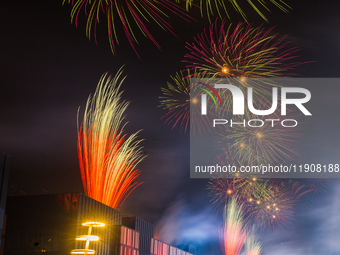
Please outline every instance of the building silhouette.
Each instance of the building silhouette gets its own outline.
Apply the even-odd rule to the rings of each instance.
[[[0,232],[1,234],[0,239],[0,243],[1,251],[3,250],[2,237],[4,233],[5,215],[6,204],[8,187],[11,157],[10,156],[5,154],[5,153],[0,152],[0,204]]]
[[[29,196],[14,196],[8,197],[6,212],[7,218],[7,224],[4,239],[4,255],[31,255],[45,253],[52,255],[62,255],[71,254],[71,251],[77,249],[78,252],[83,252],[86,245],[98,255],[196,255],[164,243],[158,240],[154,239],[154,225],[136,217],[123,217],[121,212],[92,199],[81,193],[67,193],[65,194],[52,194]],[[98,241],[88,241],[90,235],[99,237]],[[104,223],[105,227],[95,227],[96,223]],[[91,223],[94,227],[90,229],[90,228]],[[87,253],[73,253],[76,254],[85,254]]]

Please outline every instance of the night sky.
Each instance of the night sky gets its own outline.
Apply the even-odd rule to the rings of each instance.
[[[77,27],[70,22],[71,6],[60,1],[45,0],[23,1],[6,1],[0,4],[0,85],[0,150],[12,156],[9,193],[19,195],[77,192],[83,192],[77,156],[77,111],[83,112],[88,96],[94,92],[101,75],[107,72],[113,75],[124,65],[123,75],[127,75],[123,88],[123,98],[131,102],[127,112],[126,133],[132,133],[142,129],[140,136],[143,140],[144,152],[149,156],[137,167],[142,171],[138,181],[143,182],[128,198],[122,209],[124,213],[137,216],[157,225],[157,238],[174,245],[190,243],[197,247],[198,255],[210,253],[221,254],[218,239],[218,227],[223,218],[212,209],[206,186],[208,180],[189,178],[189,135],[164,123],[161,117],[167,112],[158,106],[161,90],[176,72],[184,69],[183,57],[187,52],[185,44],[192,41],[195,36],[209,26],[209,22],[197,13],[192,14],[196,20],[189,23],[170,15],[170,22],[177,37],[151,24],[151,31],[163,49],[159,51],[152,42],[137,32],[139,43],[136,47],[140,59],[128,44],[121,27],[116,30],[121,44],[116,47],[116,55],[112,55],[107,37],[106,23],[104,18],[97,28],[97,43],[85,37],[85,16],[82,9]],[[340,4],[335,1],[286,0],[293,10],[286,14],[272,6],[272,13],[265,13],[271,23],[265,23],[255,12],[249,11],[249,22],[269,28],[275,26],[274,31],[282,35],[288,34],[291,47],[300,47],[298,62],[308,62],[299,66],[294,71],[300,77],[319,78],[340,77]],[[264,254],[279,255],[308,255],[340,254],[340,215],[340,190],[339,181],[328,181],[326,187],[319,194],[307,196],[298,206],[291,226],[285,230],[261,231]],[[340,155],[338,128],[339,99],[335,93],[328,98],[319,98],[313,106],[316,110],[323,103],[334,107],[334,112],[326,116],[329,122],[310,128],[308,146],[302,147],[302,154],[306,160],[323,152],[334,161],[338,160]],[[233,22],[242,22],[241,17],[234,12],[232,16]]]

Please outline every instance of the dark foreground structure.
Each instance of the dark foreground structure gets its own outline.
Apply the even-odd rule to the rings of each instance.
[[[103,255],[194,255],[154,239],[154,226],[151,224],[136,217],[122,217],[122,213],[116,210],[90,198],[80,193],[68,193],[66,194],[28,196],[14,196],[8,198],[6,211],[7,219],[7,224],[4,239],[4,255],[32,255],[44,253],[56,255],[62,255],[71,254],[72,249],[75,254],[87,254],[82,251],[73,249],[85,249],[86,243],[89,249],[95,251],[95,254]],[[87,241],[90,235],[99,237],[99,241]],[[99,223],[103,223],[106,225],[99,227]]]
[[[1,246],[0,253],[3,251],[2,236],[4,234],[5,214],[7,195],[9,179],[10,165],[11,157],[8,155],[4,153],[0,152],[0,248]]]

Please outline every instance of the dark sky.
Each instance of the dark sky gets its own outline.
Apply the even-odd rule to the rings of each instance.
[[[126,213],[136,215],[152,223],[164,226],[173,225],[172,230],[166,231],[159,226],[159,231],[168,243],[181,244],[175,237],[195,244],[203,251],[218,252],[217,227],[221,220],[211,208],[206,188],[207,180],[189,179],[189,135],[181,133],[179,128],[172,129],[160,119],[166,112],[158,107],[161,89],[175,72],[185,68],[185,64],[181,62],[186,51],[185,42],[192,42],[194,36],[208,26],[208,22],[196,15],[197,21],[188,24],[173,16],[171,22],[177,37],[154,26],[151,30],[162,47],[161,52],[147,39],[137,33],[139,44],[137,48],[141,60],[127,43],[121,30],[116,30],[121,41],[115,56],[110,52],[104,19],[98,28],[97,35],[98,44],[85,37],[85,26],[82,14],[77,28],[70,23],[70,5],[62,6],[62,1],[35,0],[31,1],[2,1],[0,8],[0,85],[0,150],[12,156],[10,183],[10,193],[31,194],[83,192],[76,151],[77,131],[77,110],[83,111],[88,96],[93,93],[102,74],[106,72],[114,75],[123,64],[127,78],[123,85],[124,92],[123,97],[131,102],[127,112],[127,133],[143,129],[140,135],[144,140],[144,149],[149,157],[138,166],[142,173],[138,180],[144,182],[127,200],[123,208]],[[315,61],[300,66],[294,71],[301,77],[340,77],[340,4],[333,1],[296,1],[286,0],[294,9],[287,15],[274,8],[267,15],[271,24],[264,24],[267,28],[275,26],[275,32],[284,35],[288,34],[292,47],[300,47],[300,62]],[[336,236],[340,237],[340,232],[335,230],[327,240],[325,233],[330,224],[340,227],[339,216],[331,214],[327,219],[321,217],[330,211],[339,209],[339,184],[314,198],[313,206],[301,209],[295,216],[305,220],[284,232],[278,232],[265,240],[266,254],[312,254],[340,254],[340,246],[331,240]],[[332,150],[335,156],[339,154],[336,116],[330,116],[330,122],[333,139],[332,147],[327,147],[327,143],[321,145],[324,150]],[[250,11],[249,20],[256,25],[261,25],[264,21]],[[324,237],[320,242],[323,250],[308,240],[317,239],[318,234]],[[318,223],[310,230],[305,226],[314,216]],[[299,245],[295,243],[293,236],[307,239]],[[234,23],[242,20],[238,15],[232,15]],[[334,108],[339,106],[335,96]],[[286,244],[282,249],[281,242]]]

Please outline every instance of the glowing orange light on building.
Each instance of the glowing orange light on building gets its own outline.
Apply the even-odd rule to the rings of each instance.
[[[72,254],[90,254],[88,255],[92,254],[95,254],[95,250],[87,249],[74,249],[76,250],[72,250],[71,253]]]
[[[198,99],[197,98],[193,98],[192,101],[192,103],[196,104],[198,101]]]
[[[89,227],[88,228],[88,234],[86,235],[81,235],[76,237],[76,240],[79,241],[86,241],[85,245],[85,249],[73,249],[71,252],[71,254],[85,254],[83,255],[95,254],[95,250],[89,249],[90,242],[93,241],[98,241],[99,239],[99,237],[97,236],[91,235],[92,229],[92,227],[104,227],[105,225],[104,223],[98,222],[86,222],[81,225]]]
[[[97,227],[104,227],[105,225],[105,223],[97,222],[86,222],[81,224],[84,226],[88,226]]]
[[[88,241],[86,240],[93,241],[98,241],[99,239],[99,237],[98,236],[90,235],[80,235],[82,236],[78,236],[76,239],[76,240],[81,241]]]

